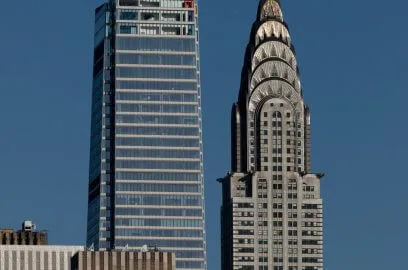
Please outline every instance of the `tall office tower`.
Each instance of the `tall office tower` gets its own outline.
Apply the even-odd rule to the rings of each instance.
[[[178,269],[206,269],[202,147],[199,54],[197,7],[194,0],[112,0],[96,9],[92,104],[92,115],[88,210],[87,245],[99,250],[121,249],[125,247],[129,250],[137,249],[144,245],[155,246],[166,252],[175,252]]]
[[[242,72],[242,79],[237,103],[232,106],[232,172],[222,179],[223,197],[221,212],[222,218],[222,269],[268,270],[323,270],[322,200],[320,196],[320,180],[323,175],[311,173],[310,156],[310,115],[308,107],[304,103],[295,53],[287,25],[284,21],[279,1],[273,0],[260,0],[256,22],[253,25]]]

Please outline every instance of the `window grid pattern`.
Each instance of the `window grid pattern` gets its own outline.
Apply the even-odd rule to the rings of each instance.
[[[109,43],[115,50],[110,52],[104,47],[103,68],[95,67],[102,75],[94,74],[94,86],[93,103],[98,105],[101,111],[101,124],[97,126],[94,118],[95,133],[99,133],[98,142],[91,150],[92,159],[101,161],[91,168],[95,179],[100,174],[99,194],[89,205],[90,212],[88,219],[88,245],[94,244],[101,250],[120,247],[139,248],[143,245],[157,245],[160,250],[175,252],[177,269],[206,269],[203,169],[199,53],[197,16],[193,5],[186,5],[188,1],[176,0],[172,1],[159,0],[155,1],[120,1],[110,14],[111,22],[105,25],[107,35],[103,44]],[[99,153],[97,145],[103,149]]]

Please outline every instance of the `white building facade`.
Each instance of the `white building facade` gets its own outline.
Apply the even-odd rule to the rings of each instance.
[[[71,270],[71,258],[79,251],[83,251],[85,247],[81,246],[40,246],[28,245],[24,246],[10,245],[0,245],[0,269],[3,270]]]

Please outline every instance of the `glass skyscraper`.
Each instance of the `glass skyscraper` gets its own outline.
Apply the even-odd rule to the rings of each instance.
[[[200,87],[199,52],[197,13],[196,3],[192,0],[112,0],[96,8],[93,74],[92,109],[87,236],[87,245],[99,250],[124,249],[135,250],[145,245],[157,246],[160,250],[174,252],[176,256],[177,269],[206,269],[204,199]]]

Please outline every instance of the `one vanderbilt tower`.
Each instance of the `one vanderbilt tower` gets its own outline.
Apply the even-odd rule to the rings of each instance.
[[[206,269],[203,171],[199,53],[197,6],[194,0],[111,0],[96,9],[95,28],[92,104],[92,117],[88,208],[87,245],[99,250],[138,250],[145,245],[164,251],[175,253],[177,269],[201,270]]]
[[[248,46],[246,50],[238,99],[232,109],[232,163],[231,173],[219,180],[222,184],[223,196],[221,211],[222,235],[222,270],[323,270],[323,227],[322,200],[320,196],[320,181],[323,175],[311,172],[310,157],[310,112],[304,101],[295,51],[279,2],[275,0],[261,0],[259,6],[256,20],[253,25]]]

